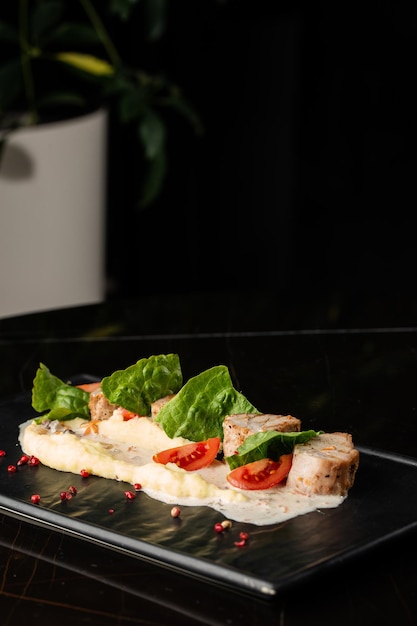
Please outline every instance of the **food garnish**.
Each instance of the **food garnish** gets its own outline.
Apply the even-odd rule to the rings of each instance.
[[[141,416],[148,416],[151,412],[151,403],[165,396],[176,393],[181,389],[183,378],[178,355],[174,354],[159,355],[141,359],[136,363],[123,370],[118,370],[101,380],[101,389],[109,402],[122,407],[126,410]]]
[[[238,488],[246,490],[257,490],[268,489],[277,485],[286,478],[290,470],[292,462],[292,454],[281,455],[278,461],[275,461],[270,458],[263,458],[244,465],[236,467],[232,472],[227,475],[227,479],[229,483]]]
[[[161,451],[153,455],[153,460],[158,463],[164,464],[173,463],[179,467],[189,471],[193,471],[210,465],[216,457],[219,451],[221,441],[219,437],[214,437],[206,440],[177,447]]]
[[[241,393],[235,389],[228,369],[224,364],[211,367],[184,382],[178,354],[162,354],[140,359],[134,364],[92,383],[77,385],[58,379],[42,362],[37,370],[32,389],[32,406],[41,415],[20,425],[20,441],[23,453],[16,465],[9,465],[8,472],[16,472],[20,465],[33,464],[35,459],[61,471],[69,471],[87,478],[92,474],[127,482],[133,487],[123,492],[127,500],[134,500],[137,491],[143,491],[149,496],[175,505],[171,510],[171,517],[180,517],[180,506],[206,505],[222,512],[226,519],[213,525],[215,532],[220,533],[231,527],[230,519],[261,525],[279,522],[313,510],[336,507],[342,502],[353,483],[360,456],[348,433],[326,433],[314,430],[301,430],[301,420],[293,416],[262,413]],[[241,547],[246,544],[248,537],[241,535],[234,545]],[[69,500],[73,494],[68,490],[61,494],[62,502]],[[314,478],[310,468],[314,465]]]
[[[214,437],[223,437],[222,423],[227,414],[250,412],[260,413],[241,393],[234,388],[227,366],[219,365],[206,370],[187,381],[174,398],[164,405],[156,417],[156,421],[160,423],[167,435],[171,438],[180,436],[193,441],[201,441]]]

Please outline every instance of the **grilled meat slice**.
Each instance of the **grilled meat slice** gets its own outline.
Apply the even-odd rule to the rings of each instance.
[[[90,394],[90,397],[88,405],[90,412],[91,420],[102,420],[109,419],[117,407],[109,402],[103,393],[100,389],[98,389]]]
[[[287,478],[287,486],[307,495],[317,494],[346,496],[348,491],[352,487],[359,464],[359,452],[354,447],[351,434],[336,432],[334,433],[323,433],[303,444],[297,444],[294,448],[292,466]]]
[[[245,440],[249,435],[270,430],[282,432],[300,432],[301,421],[297,418],[290,415],[258,414],[245,414],[227,415],[223,422],[223,448],[224,456],[231,456],[235,454],[238,448]]]
[[[115,409],[120,407],[109,402],[101,390],[100,388],[90,394],[89,407],[91,416],[91,420],[102,420],[109,419],[112,415]],[[152,417],[154,418],[160,410],[169,400],[173,398],[175,394],[172,394],[157,400],[151,404]]]
[[[151,403],[151,412],[152,418],[155,418],[156,416],[165,404],[175,397],[176,394],[172,394],[165,396]]]

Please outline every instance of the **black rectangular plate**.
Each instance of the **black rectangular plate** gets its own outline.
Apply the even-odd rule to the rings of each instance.
[[[339,565],[417,526],[417,500],[408,496],[417,490],[417,459],[360,447],[360,464],[355,483],[347,499],[337,509],[326,509],[298,517],[281,524],[261,527],[235,522],[230,530],[222,534],[214,533],[214,524],[224,518],[219,513],[206,507],[183,507],[180,518],[171,518],[171,506],[151,499],[139,491],[134,500],[127,500],[125,492],[131,485],[91,476],[87,479],[41,466],[20,466],[15,474],[8,473],[8,464],[16,464],[22,452],[18,444],[18,425],[35,415],[30,405],[30,394],[23,394],[0,401],[0,448],[7,453],[0,460],[0,511],[8,515],[88,541],[116,551],[241,591],[246,591],[270,599],[281,591],[326,569]],[[77,495],[68,501],[61,501],[60,492],[68,490],[70,485],[77,487]],[[235,543],[241,530],[248,532],[249,540],[243,548],[236,547]],[[37,493],[42,498],[38,505],[31,504],[31,495]],[[78,381],[89,380],[89,376],[79,376]]]

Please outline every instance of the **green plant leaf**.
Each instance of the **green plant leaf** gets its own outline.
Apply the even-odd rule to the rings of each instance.
[[[152,160],[159,154],[163,148],[165,141],[165,134],[166,136],[165,126],[160,116],[153,111],[149,109],[140,122],[138,130],[140,139],[143,144],[146,158]]]
[[[119,105],[119,115],[122,123],[128,123],[134,120],[142,118],[146,111],[148,103],[148,98],[146,90],[139,85],[133,86],[126,81],[123,83],[120,82],[120,87],[125,86],[125,92],[121,98]]]
[[[281,455],[292,453],[295,445],[304,443],[322,433],[322,431],[307,430],[309,431],[284,432],[270,431],[258,432],[248,436],[238,449],[236,454],[225,458],[231,470],[232,469],[259,460],[266,458],[270,458],[277,461]]]
[[[30,39],[32,44],[39,47],[42,47],[44,40],[56,28],[64,14],[65,8],[64,2],[57,0],[45,0],[34,5],[31,15],[30,24]]]
[[[159,355],[141,359],[124,370],[118,370],[101,381],[101,388],[106,398],[112,403],[142,416],[151,415],[151,403],[160,398],[177,392],[182,384],[182,374],[178,355],[174,354],[167,355]]]
[[[61,62],[62,62],[82,71],[95,76],[107,76],[113,74],[114,70],[111,64],[107,61],[90,54],[69,51],[67,52],[60,52],[55,54],[54,58]]]
[[[78,92],[60,91],[52,92],[44,94],[38,101],[40,111],[41,110],[52,110],[56,107],[60,108],[65,107],[77,108],[81,111],[86,107],[87,103],[86,99]]]
[[[142,210],[148,207],[156,198],[159,194],[163,185],[165,179],[167,167],[167,159],[165,150],[163,147],[155,156],[153,159],[147,161],[145,165],[146,169],[142,175],[143,182],[139,201],[138,208]]]
[[[143,0],[145,21],[145,28],[148,41],[154,42],[161,38],[165,31],[167,23],[167,15],[168,9],[166,0]]]
[[[123,98],[129,95],[132,89],[132,86],[129,80],[123,75],[116,71],[114,75],[110,77],[104,86],[103,89],[105,95],[111,98],[115,98],[120,97],[119,110],[123,102]],[[119,117],[121,117],[120,109],[119,111]]]
[[[109,7],[109,13],[117,16],[123,21],[127,21],[130,16],[134,6],[138,4],[138,0],[110,0]]]
[[[33,382],[32,395],[32,405],[35,410],[40,413],[57,409],[66,409],[61,413],[67,420],[69,414],[71,414],[89,419],[90,414],[88,406],[89,398],[89,394],[80,388],[67,384],[57,377],[53,375],[47,367],[41,363],[37,371]],[[42,417],[50,419],[47,414]]]
[[[201,134],[204,132],[204,128],[202,122],[200,118],[195,111],[191,106],[184,98],[177,96],[170,96],[164,99],[164,104],[169,106],[186,119],[192,126],[197,134]]]
[[[96,46],[100,43],[100,39],[94,29],[89,25],[80,23],[70,22],[71,23],[61,24],[56,28],[50,32],[47,33],[47,37],[44,38],[43,44],[58,46],[62,49],[73,49],[80,46]]]
[[[237,413],[258,413],[257,409],[241,394],[234,388],[227,367],[222,364],[209,369],[188,380],[175,397],[165,404],[155,418],[161,425],[169,437],[181,436],[194,441],[202,441],[211,437],[219,437],[223,440],[223,421],[226,415]]]

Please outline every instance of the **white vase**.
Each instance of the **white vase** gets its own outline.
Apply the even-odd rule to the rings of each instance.
[[[107,154],[107,114],[103,109],[93,113],[70,120],[21,129],[9,135],[0,164],[0,317],[101,302],[105,296],[106,172]]]

